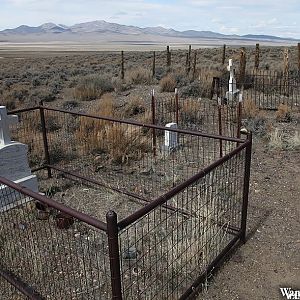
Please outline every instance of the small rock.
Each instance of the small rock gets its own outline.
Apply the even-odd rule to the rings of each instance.
[[[124,251],[123,256],[124,259],[136,259],[137,257],[137,251],[135,247],[133,247],[135,246],[131,247]]]

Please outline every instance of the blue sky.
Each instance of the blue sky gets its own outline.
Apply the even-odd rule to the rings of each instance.
[[[241,0],[237,1],[229,0],[179,0],[175,1],[167,0],[158,1],[154,0],[82,0],[0,0],[0,29],[11,28],[24,24],[36,26],[46,22],[51,22],[69,25],[87,21],[99,20],[143,27],[152,26],[162,26],[179,30],[193,29],[198,30],[209,30],[227,34],[268,34],[289,37],[300,38],[300,0]]]

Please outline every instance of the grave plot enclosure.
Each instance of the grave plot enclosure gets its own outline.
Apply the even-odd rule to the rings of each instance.
[[[0,178],[0,183],[6,186],[10,193],[0,195],[2,199],[13,197],[24,204],[0,214],[1,262],[1,275],[10,282],[7,299],[18,294],[17,290],[33,299],[182,299],[193,296],[211,271],[215,269],[237,242],[245,240],[251,149],[251,135],[245,139],[229,138],[198,132],[158,126],[75,113],[42,107],[16,111],[20,121],[12,131],[13,139],[29,144],[29,156],[31,167],[38,173],[40,188],[48,193],[41,196],[4,178]]]

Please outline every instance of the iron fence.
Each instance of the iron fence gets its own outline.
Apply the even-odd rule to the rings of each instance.
[[[243,82],[238,82],[238,86],[243,89],[243,94],[245,99],[252,100],[258,108],[265,109],[276,110],[280,104],[286,104],[291,109],[299,110],[300,102],[300,75],[299,71],[292,71],[285,73],[266,70],[261,70],[255,69],[246,73]]]
[[[13,112],[20,116],[20,122],[12,133],[24,143],[32,143],[30,137],[37,135],[36,139],[40,161],[31,161],[31,167],[36,165],[41,184],[52,187],[62,181],[65,187],[60,198],[58,194],[42,196],[11,182],[4,178],[0,178],[1,187],[0,196],[1,201],[8,201],[12,196],[19,201],[17,207],[0,213],[1,261],[1,275],[20,291],[32,299],[184,299],[195,296],[202,283],[239,241],[245,241],[251,155],[251,134],[245,140],[186,130],[89,115],[41,107]],[[109,190],[118,195],[118,201],[113,200],[112,207],[116,212],[110,210],[106,215],[98,214],[101,206],[106,206],[99,193],[92,203],[85,188],[72,189],[80,184],[98,187],[103,194]],[[39,114],[40,125],[21,124],[27,119],[23,116],[33,112]],[[83,204],[79,209],[75,204],[75,193],[80,197]],[[91,214],[88,207],[97,205],[97,209]],[[72,199],[68,201],[66,195],[72,195]]]

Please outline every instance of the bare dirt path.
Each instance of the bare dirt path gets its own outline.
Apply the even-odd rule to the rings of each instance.
[[[253,157],[252,162],[251,187],[248,218],[248,240],[246,244],[237,249],[229,261],[222,266],[220,270],[208,284],[208,290],[197,299],[243,299],[247,300],[266,299],[285,299],[280,292],[280,287],[289,287],[300,290],[300,153],[296,151],[267,151],[262,143],[254,142]]]

